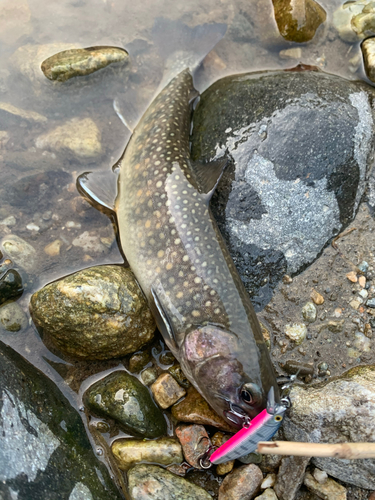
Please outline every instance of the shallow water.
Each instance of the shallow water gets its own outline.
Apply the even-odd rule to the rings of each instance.
[[[0,112],[0,131],[7,131],[10,137],[5,145],[0,142],[0,221],[11,215],[16,217],[16,225],[8,227],[0,226],[0,239],[9,234],[16,234],[31,244],[37,252],[37,259],[32,269],[23,274],[27,287],[19,303],[28,315],[29,295],[45,284],[80,269],[97,264],[123,263],[122,255],[114,239],[114,229],[110,219],[81,200],[75,186],[75,178],[84,171],[110,167],[120,156],[130,135],[114,109],[114,103],[128,123],[135,123],[155,94],[163,77],[168,58],[174,60],[170,46],[183,51],[194,41],[193,28],[204,23],[225,23],[228,27],[226,34],[196,72],[195,79],[197,88],[202,91],[219,78],[229,74],[261,70],[290,68],[301,62],[347,78],[367,80],[364,74],[359,45],[342,42],[332,24],[332,14],[342,0],[319,0],[327,12],[327,20],[310,43],[300,45],[285,41],[279,34],[274,18],[271,0],[189,0],[157,0],[141,2],[118,0],[80,0],[53,2],[37,0],[20,0],[15,8],[10,0],[5,0],[0,7],[0,100],[26,110],[36,111],[48,119],[40,123],[11,117]],[[66,48],[66,44],[83,47],[105,45],[124,47],[130,54],[130,64],[123,67],[109,67],[94,74],[59,84],[48,81],[40,71],[41,56],[19,58],[25,45],[35,52],[35,45],[55,44],[45,50],[44,58]],[[37,147],[39,136],[74,118],[90,118],[96,123],[101,135],[102,153],[90,158],[78,158],[68,154]],[[63,380],[65,362],[50,352],[44,345],[31,323],[27,332],[1,334],[0,338],[29,360],[55,381],[74,406],[80,407],[80,397]],[[86,250],[73,245],[73,241],[87,230],[109,242]],[[112,364],[94,363],[81,374],[81,380],[102,370],[118,366],[115,360]],[[302,51],[301,60],[280,58],[280,51],[299,46]],[[58,256],[48,256],[43,249],[56,238],[63,242]],[[156,18],[169,19],[168,31],[155,30]],[[9,10],[2,12],[8,4]]]

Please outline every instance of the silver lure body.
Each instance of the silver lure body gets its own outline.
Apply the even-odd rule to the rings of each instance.
[[[274,372],[258,321],[249,298],[209,209],[210,192],[201,180],[209,166],[195,165],[190,161],[189,136],[191,116],[191,97],[196,94],[189,70],[184,70],[168,84],[156,98],[140,120],[119,163],[120,169],[116,207],[121,244],[126,258],[150,304],[166,343],[180,363],[187,377],[217,412],[238,428],[242,426],[244,420],[233,418],[232,412],[253,418],[266,407],[268,392],[272,386],[279,401],[279,393]],[[250,387],[251,397],[243,398],[243,386]]]

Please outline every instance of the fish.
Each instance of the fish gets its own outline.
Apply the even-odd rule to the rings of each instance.
[[[185,375],[216,412],[235,428],[240,429],[267,407],[267,396],[272,387],[276,403],[280,404],[280,395],[273,366],[252,304],[210,210],[210,201],[228,160],[222,159],[204,164],[193,162],[190,157],[189,137],[193,105],[198,95],[189,69],[184,69],[167,84],[147,109],[136,127],[122,156],[111,172],[84,174],[79,177],[78,185],[89,197],[116,213],[122,250],[137,280],[147,299],[166,344],[180,363]]]
[[[256,451],[260,441],[268,441],[276,434],[282,422],[284,414],[287,408],[286,404],[275,404],[273,390],[271,387],[268,399],[267,408],[261,412],[233,436],[229,439],[210,455],[209,460],[209,464],[221,464],[230,460],[236,459]]]

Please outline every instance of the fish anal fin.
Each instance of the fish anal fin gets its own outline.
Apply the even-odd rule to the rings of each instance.
[[[197,162],[192,163],[192,170],[198,186],[201,192],[205,194],[208,202],[209,202],[223,174],[224,170],[227,165],[229,161],[227,158],[221,158],[205,164]]]
[[[110,210],[114,211],[118,188],[117,185],[119,172],[119,168],[114,170],[109,170],[93,172],[87,172],[80,175],[77,180],[77,186],[79,191],[86,195],[94,202]]]
[[[173,330],[173,328],[164,309],[161,301],[159,297],[156,289],[152,286],[151,291],[153,300],[153,304],[151,304],[151,309],[153,313],[157,323],[157,325],[172,352],[177,352],[178,348],[175,336]]]

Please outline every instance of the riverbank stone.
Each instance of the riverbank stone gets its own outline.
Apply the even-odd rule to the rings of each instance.
[[[162,412],[153,401],[147,388],[135,377],[130,375],[125,371],[117,370],[90,386],[84,394],[83,401],[86,407],[94,414],[100,416],[113,419],[127,432],[133,435],[151,438],[155,438],[165,434],[167,429],[165,420]]]
[[[81,418],[78,413],[52,381],[9,347],[0,342],[0,497],[5,499],[32,500],[50,499],[57,500],[77,499],[94,500],[120,500],[122,497],[114,485],[107,469],[94,453]]]
[[[202,488],[191,483],[185,479],[175,475],[160,467],[152,465],[145,465],[141,464],[134,467],[128,472],[129,493],[132,500],[212,500],[211,495]]]
[[[211,208],[245,286],[249,292],[256,310],[260,310],[271,299],[272,291],[285,274],[294,275],[312,263],[332,238],[338,234],[355,216],[366,185],[366,178],[373,154],[374,122],[371,101],[374,95],[373,88],[363,83],[354,82],[318,71],[306,70],[298,67],[293,70],[232,75],[218,80],[203,93],[194,115],[192,138],[192,158],[196,161],[204,162],[225,157],[230,160],[211,202]]]
[[[234,470],[225,477],[220,487],[218,500],[235,500],[239,499],[244,500],[251,500],[256,494],[260,490],[260,486],[263,480],[263,475],[259,467],[253,463],[249,465],[244,465]]]
[[[154,463],[164,465],[181,464],[183,460],[182,448],[177,439],[169,437],[164,437],[154,440],[118,439],[113,442],[111,449],[118,463],[120,469],[126,470],[132,465],[143,462]]]
[[[74,274],[45,286],[31,296],[30,309],[34,323],[43,336],[47,336],[58,349],[67,354],[78,358],[91,359],[107,359],[123,356],[136,351],[153,338],[155,323],[144,296],[131,271],[120,266],[104,265],[85,269]]]

